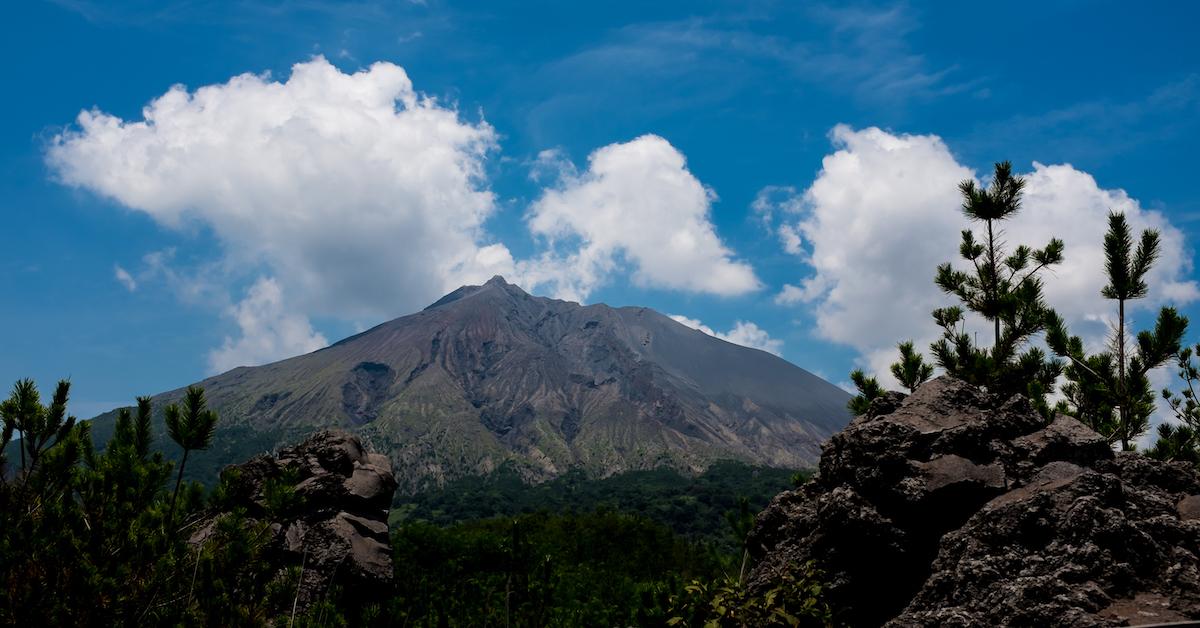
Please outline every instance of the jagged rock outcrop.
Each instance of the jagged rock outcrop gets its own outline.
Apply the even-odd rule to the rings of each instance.
[[[293,447],[282,449],[276,456],[262,455],[226,468],[221,475],[227,491],[223,512],[211,512],[192,537],[192,544],[204,543],[226,511],[240,508],[252,522],[268,522],[271,537],[267,544],[267,559],[276,570],[303,566],[298,598],[301,610],[322,596],[334,583],[353,599],[376,600],[386,596],[393,574],[387,514],[397,484],[387,456],[367,452],[356,436],[324,430]]]
[[[748,543],[758,563],[751,576],[751,587],[768,588],[781,572],[813,562],[828,583],[827,594],[840,622],[856,626],[1095,626],[1130,625],[1200,618],[1200,475],[1187,465],[1157,462],[1136,454],[1114,454],[1101,437],[1069,416],[1047,421],[1022,397],[1001,400],[960,381],[944,377],[928,382],[907,398],[894,392],[880,399],[825,445],[817,476],[803,487],[777,496],[757,520]]]

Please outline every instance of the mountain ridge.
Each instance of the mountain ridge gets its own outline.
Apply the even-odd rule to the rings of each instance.
[[[321,428],[339,427],[355,433],[391,458],[404,493],[463,477],[489,473],[505,462],[515,464],[529,481],[540,481],[577,467],[600,477],[627,470],[666,466],[694,474],[718,459],[734,459],[758,465],[796,468],[810,466],[819,454],[819,444],[849,420],[846,392],[777,356],[708,336],[649,308],[590,305],[533,296],[498,276],[481,285],[460,287],[418,312],[388,321],[311,353],[256,367],[240,367],[200,382],[222,419],[214,450],[202,457],[228,461],[249,452],[241,445],[273,449]],[[181,389],[154,396],[158,408],[181,395]]]

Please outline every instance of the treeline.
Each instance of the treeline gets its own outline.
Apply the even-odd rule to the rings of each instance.
[[[125,409],[118,416],[113,435],[101,451],[93,444],[88,423],[78,421],[67,413],[69,382],[60,382],[47,405],[32,381],[21,380],[0,407],[0,452],[16,450],[13,461],[0,453],[0,624],[18,626],[256,625],[295,588],[287,581],[276,579],[260,557],[262,530],[246,524],[235,514],[222,520],[210,542],[195,547],[187,542],[199,515],[209,504],[218,508],[225,498],[221,486],[206,496],[200,485],[181,481],[188,454],[209,445],[217,417],[207,409],[201,389],[190,389],[182,405],[165,407],[167,433],[180,450],[181,463],[177,466],[151,450],[153,435],[149,398],[140,398],[135,412]]]
[[[421,522],[444,526],[496,517],[507,517],[542,512],[577,514],[616,512],[638,516],[660,524],[684,537],[713,544],[725,551],[736,552],[739,541],[731,531],[726,516],[743,512],[757,513],[776,495],[806,477],[806,472],[753,466],[737,461],[718,461],[700,475],[688,476],[667,468],[626,472],[602,479],[591,478],[582,470],[572,470],[557,478],[533,486],[524,482],[516,471],[506,466],[485,477],[456,480],[439,489],[422,492],[399,500],[391,518],[392,525]]]
[[[752,593],[743,585],[741,556],[679,535],[666,526],[639,516],[608,511],[572,514],[538,513],[508,518],[492,518],[442,527],[427,523],[408,523],[394,533],[398,593],[390,614],[405,625],[423,627],[446,626],[820,626],[830,623],[829,609],[821,600],[820,575],[801,565],[802,578],[788,577],[771,589]]]
[[[730,568],[731,558],[710,545],[691,542],[662,525],[637,517],[609,511],[578,514],[537,513],[510,518],[493,518],[445,527],[424,523],[408,523],[394,532],[395,563],[406,567],[398,572],[397,615],[418,626],[467,625],[587,626],[662,625],[672,616],[672,600],[680,598],[690,580],[720,580]]]
[[[154,438],[150,399],[140,398],[135,411],[122,410],[102,451],[93,444],[89,425],[67,414],[69,383],[61,382],[46,405],[32,381],[22,380],[0,407],[0,452],[15,452],[14,461],[0,454],[0,626],[540,626],[625,625],[656,626],[767,626],[826,625],[829,620],[817,573],[786,580],[768,591],[747,591],[742,547],[752,514],[748,501],[711,496],[742,477],[751,477],[759,500],[782,481],[782,474],[726,465],[697,483],[653,472],[593,489],[578,476],[566,479],[579,507],[576,512],[547,513],[545,497],[525,499],[512,489],[498,503],[542,512],[478,519],[455,507],[453,516],[474,519],[444,526],[410,519],[392,530],[395,576],[391,595],[366,605],[346,603],[336,585],[306,610],[295,607],[302,566],[273,564],[268,542],[271,517],[295,506],[298,496],[285,480],[264,487],[267,517],[253,519],[237,508],[227,476],[208,493],[201,484],[185,481],[187,458],[210,445],[217,416],[206,408],[202,389],[190,388],[181,405],[165,407],[166,433],[179,450],[178,466],[151,449]],[[668,520],[683,526],[685,516],[712,517],[690,537],[644,515],[603,507],[624,500],[653,514],[654,496],[675,495],[687,506],[662,510]],[[465,504],[471,491],[463,491],[439,504]],[[198,523],[223,512],[204,534],[197,534]],[[502,477],[484,485],[487,492],[508,481]],[[632,499],[639,487],[649,488],[647,495]],[[732,502],[737,508],[724,514],[718,509]]]

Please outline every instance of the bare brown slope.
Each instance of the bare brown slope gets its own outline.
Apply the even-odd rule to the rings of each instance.
[[[260,367],[235,369],[202,382],[225,423],[213,458],[240,453],[239,442],[259,448],[297,439],[319,427],[339,426],[351,429],[391,456],[403,490],[488,471],[510,460],[531,479],[551,477],[578,465],[598,475],[664,465],[696,472],[715,459],[734,458],[758,464],[789,467],[812,466],[819,454],[819,444],[848,421],[847,393],[774,355],[720,341],[645,308],[615,308],[534,297],[498,277],[484,285],[463,287],[421,312],[386,323],[316,352]],[[178,395],[177,391],[159,396],[162,402]]]

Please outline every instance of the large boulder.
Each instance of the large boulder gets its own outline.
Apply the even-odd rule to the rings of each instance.
[[[1200,616],[1200,476],[1187,466],[1157,462],[1136,454],[1114,454],[1103,438],[1070,417],[1043,418],[1022,396],[1001,400],[958,380],[942,377],[925,384],[907,398],[890,393],[826,444],[816,476],[800,489],[778,495],[757,520],[748,543],[757,563],[750,586],[766,590],[785,572],[811,563],[822,572],[838,620],[849,625],[934,626],[1103,626],[1161,622]]]
[[[190,540],[196,545],[206,541],[229,510],[242,511],[250,524],[266,524],[271,537],[267,542],[267,560],[281,573],[289,567],[303,567],[298,594],[298,607],[304,609],[336,585],[352,599],[378,600],[387,594],[393,575],[387,514],[397,484],[386,456],[367,452],[357,437],[342,432],[322,431],[293,447],[283,449],[276,455],[260,455],[244,463],[228,466],[221,472],[225,495],[221,510],[208,514]]]

